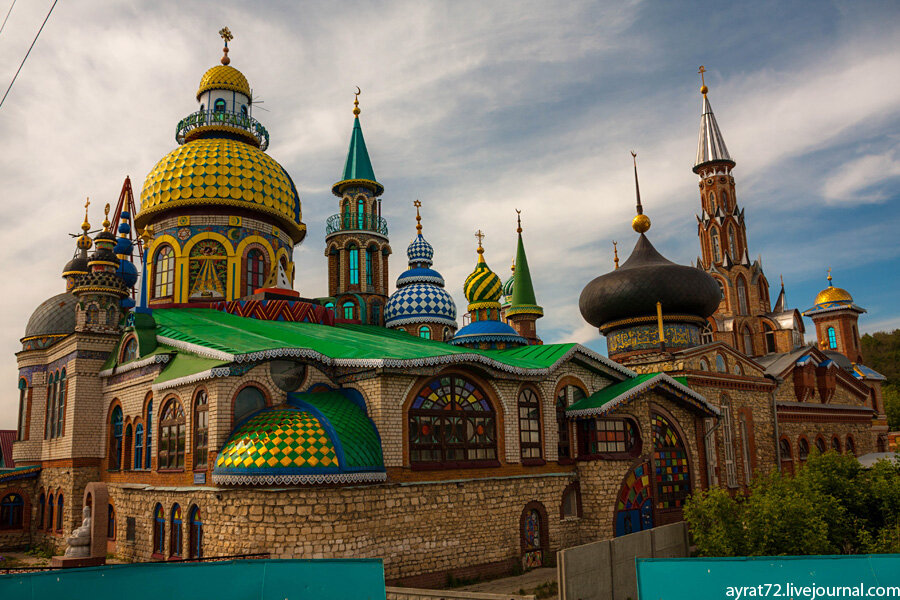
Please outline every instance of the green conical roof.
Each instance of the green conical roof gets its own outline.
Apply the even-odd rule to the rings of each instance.
[[[361,128],[359,117],[355,117],[347,158],[341,180],[333,186],[333,194],[340,196],[340,188],[344,183],[354,181],[363,181],[370,182],[376,187],[376,195],[380,195],[383,191],[383,186],[377,182]]]
[[[518,232],[518,239],[512,295],[509,308],[505,314],[509,315],[527,313],[543,315],[543,308],[537,305],[535,295],[520,228]]]

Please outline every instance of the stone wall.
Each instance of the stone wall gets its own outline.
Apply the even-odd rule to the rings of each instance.
[[[22,478],[0,483],[0,500],[9,494],[17,494],[23,499],[23,526],[19,529],[0,529],[0,551],[4,551],[23,548],[31,544],[35,529],[33,523],[35,519],[36,508],[34,504],[34,499],[37,495],[35,492],[37,480],[33,478],[27,479]]]

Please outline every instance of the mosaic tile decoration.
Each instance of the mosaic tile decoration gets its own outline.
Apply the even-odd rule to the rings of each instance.
[[[650,471],[648,463],[642,463],[633,469],[626,478],[617,500],[616,509],[622,510],[639,509],[650,497]]]
[[[653,414],[652,427],[654,446],[654,457],[656,484],[656,496],[657,508],[664,509],[682,507],[686,498],[690,495],[691,487],[687,455],[681,438],[666,418],[658,414]]]

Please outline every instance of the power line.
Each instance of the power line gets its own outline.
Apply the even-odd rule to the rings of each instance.
[[[2,25],[0,25],[0,33],[2,33],[2,31],[5,26],[11,12],[17,0],[13,0],[5,18],[4,19]]]
[[[14,76],[2,99],[0,99],[0,106],[1,108],[12,87],[18,75],[25,63],[38,38],[50,16],[58,1],[59,0],[54,0],[54,1],[43,22]]]

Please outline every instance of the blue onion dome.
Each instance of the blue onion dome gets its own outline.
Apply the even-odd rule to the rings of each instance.
[[[136,284],[138,277],[138,272],[136,266],[131,261],[125,260],[121,260],[116,273],[125,283],[128,287],[132,287]]]
[[[422,323],[439,323],[456,328],[457,324],[456,320],[457,316],[455,303],[451,295],[441,287],[435,284],[427,283],[411,283],[397,289],[390,297],[385,306],[384,314],[386,327],[391,327]]]
[[[445,281],[441,274],[433,269],[424,267],[414,267],[405,271],[398,276],[397,283],[398,289],[403,285],[414,283],[428,283],[444,287]]]
[[[497,320],[481,320],[473,321],[455,333],[449,343],[453,345],[482,344],[504,343],[508,345],[528,345],[528,341],[522,337],[507,323]]]

